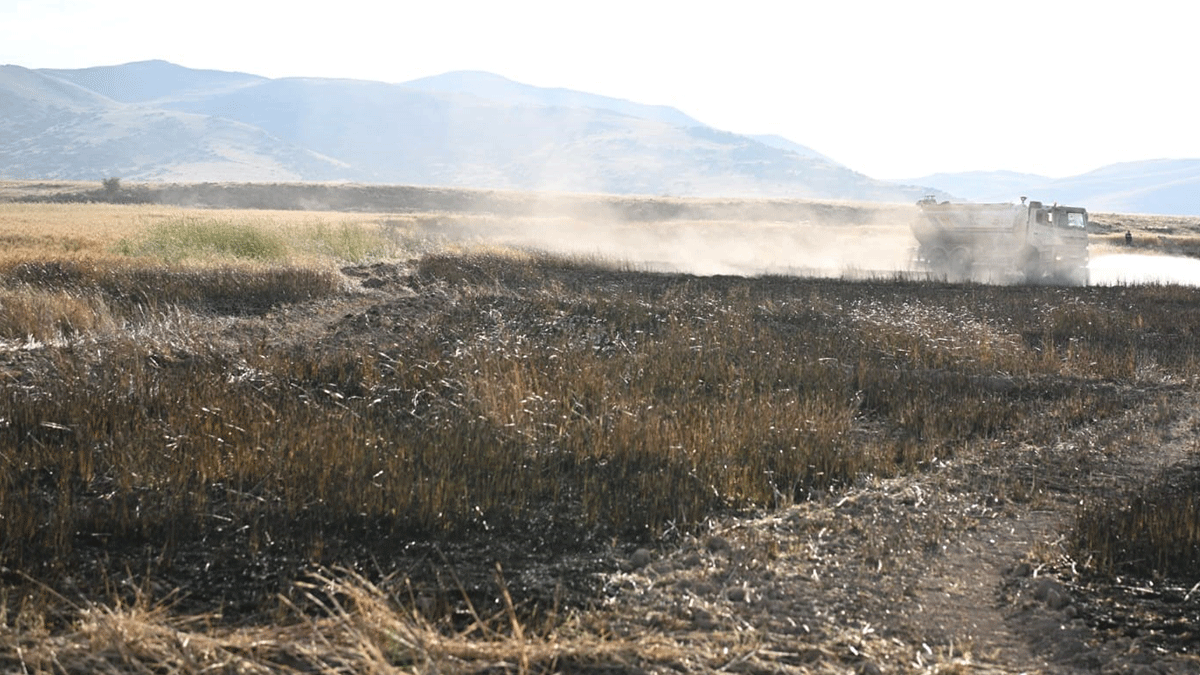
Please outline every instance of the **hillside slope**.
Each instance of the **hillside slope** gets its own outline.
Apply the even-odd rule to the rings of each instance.
[[[930,189],[874,180],[796,145],[759,140],[706,127],[677,110],[566,90],[532,87],[484,73],[452,73],[403,85],[364,81],[309,78],[268,79],[242,73],[194,70],[159,61],[77,70],[28,71],[13,65],[0,78],[6,115],[0,128],[1,178],[94,179],[112,174],[136,180],[315,181],[342,180],[483,188],[693,196],[763,196],[911,202]]]
[[[672,107],[657,105],[649,105],[562,88],[537,87],[513,81],[491,73],[475,71],[455,71],[423,78],[402,83],[405,87],[433,93],[461,94],[507,105],[524,105],[597,109],[682,127],[704,126],[701,122]]]
[[[913,179],[916,183],[935,186],[962,199],[981,202],[1010,201],[1022,195],[1046,201],[1085,206],[1094,211],[1172,215],[1200,215],[1200,159],[1158,159],[1113,164],[1080,175],[1057,179],[1037,175],[998,171],[936,174]]]
[[[297,180],[312,176],[332,178],[348,173],[345,165],[271,135],[262,129],[223,118],[125,104],[56,77],[16,66],[0,67],[0,153],[0,176],[18,178],[94,179],[111,175],[153,180]]]

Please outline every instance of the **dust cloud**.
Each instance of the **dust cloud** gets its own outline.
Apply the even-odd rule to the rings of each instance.
[[[830,213],[805,213],[804,217],[780,219],[758,213],[744,217],[719,209],[713,218],[686,212],[682,217],[635,219],[618,209],[591,202],[579,213],[564,213],[561,204],[527,217],[455,216],[439,222],[428,230],[452,243],[478,247],[510,247],[599,260],[639,270],[704,275],[736,275],[787,274],[829,277],[887,275],[911,271],[915,242],[909,226],[909,216],[891,208],[842,210],[833,208]]]
[[[1160,255],[1119,253],[1100,255],[1092,258],[1089,264],[1089,284],[1099,286],[1157,284],[1191,286],[1200,286],[1200,260],[1186,257]]]
[[[795,210],[792,205],[780,212],[749,209],[741,216],[737,209],[748,202],[721,203],[721,208],[685,209],[679,214],[663,217],[657,213],[630,218],[630,210],[594,201],[582,201],[565,207],[562,203],[524,215],[450,214],[429,224],[425,231],[447,243],[467,248],[516,248],[591,259],[645,271],[747,276],[770,274],[842,278],[892,277],[924,278],[930,274],[915,261],[917,242],[911,231],[913,211],[900,205],[862,206],[838,206],[827,209]],[[1200,286],[1200,259],[1173,256],[1120,253],[1106,247],[1094,252],[1088,266],[1090,286],[1153,284]]]

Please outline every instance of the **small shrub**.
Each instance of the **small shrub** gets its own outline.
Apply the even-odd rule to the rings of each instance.
[[[389,236],[378,229],[360,224],[342,223],[336,225],[324,222],[313,222],[298,228],[292,244],[301,252],[345,262],[358,263],[372,259],[390,257],[396,254],[400,248],[395,236]]]

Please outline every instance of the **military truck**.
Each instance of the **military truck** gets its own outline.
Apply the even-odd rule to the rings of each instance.
[[[1021,197],[1021,203],[966,204],[939,202],[932,196],[918,201],[918,214],[912,225],[912,231],[919,244],[916,257],[918,264],[932,274],[952,280],[970,280],[988,282],[1006,282],[1055,283],[1086,285],[1088,257],[1087,214],[1084,208],[1044,204]]]

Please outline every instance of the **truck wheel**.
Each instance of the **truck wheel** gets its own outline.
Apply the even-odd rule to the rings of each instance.
[[[1041,256],[1039,251],[1032,247],[1028,247],[1021,252],[1020,260],[1021,270],[1022,270],[1028,283],[1037,283],[1041,281],[1043,277],[1043,272],[1041,264]]]
[[[945,250],[939,247],[923,250],[921,257],[924,261],[929,271],[934,274],[940,275],[947,273],[947,254]]]
[[[1076,286],[1087,286],[1089,282],[1089,275],[1087,267],[1079,267],[1064,271],[1059,275],[1065,285]]]
[[[966,279],[970,277],[973,264],[973,257],[967,249],[963,247],[959,247],[951,251],[947,264],[949,270],[952,275],[959,279]]]

